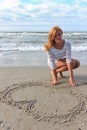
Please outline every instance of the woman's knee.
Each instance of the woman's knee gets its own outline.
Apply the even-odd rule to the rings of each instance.
[[[80,62],[78,60],[74,59],[72,59],[72,65],[74,69],[79,67],[80,66]]]

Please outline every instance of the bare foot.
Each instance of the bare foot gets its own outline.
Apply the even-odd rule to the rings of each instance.
[[[65,76],[59,76],[58,79],[66,78],[65,77]]]
[[[66,78],[65,77],[65,75],[64,77],[62,72],[60,72],[59,75],[58,79]]]

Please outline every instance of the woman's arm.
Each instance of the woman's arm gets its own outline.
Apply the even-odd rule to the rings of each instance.
[[[53,80],[52,84],[55,85],[59,84],[58,83],[57,73],[56,70],[55,57],[52,51],[48,50],[50,51],[47,51],[48,63],[49,67],[51,68],[51,72]]]
[[[74,80],[73,70],[71,62],[69,63],[67,63],[68,71],[69,69],[70,76],[69,80],[71,85],[74,87],[76,87],[76,84]]]
[[[56,85],[58,84],[58,81],[56,69],[52,69],[51,72],[53,79],[53,83],[51,84]]]

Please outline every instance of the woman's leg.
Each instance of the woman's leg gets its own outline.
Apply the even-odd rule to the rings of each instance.
[[[63,60],[58,60],[56,64],[56,66],[57,70],[56,68],[57,73],[63,74],[61,73],[68,70],[68,69],[66,61],[66,59],[61,59]],[[74,59],[72,59],[72,65],[73,69],[75,69],[79,67],[80,66],[80,62],[78,60]]]

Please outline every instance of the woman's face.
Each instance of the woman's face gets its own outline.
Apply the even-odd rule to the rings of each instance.
[[[55,35],[55,39],[54,37],[55,42],[58,42],[62,40],[62,35],[61,31],[57,31]]]

